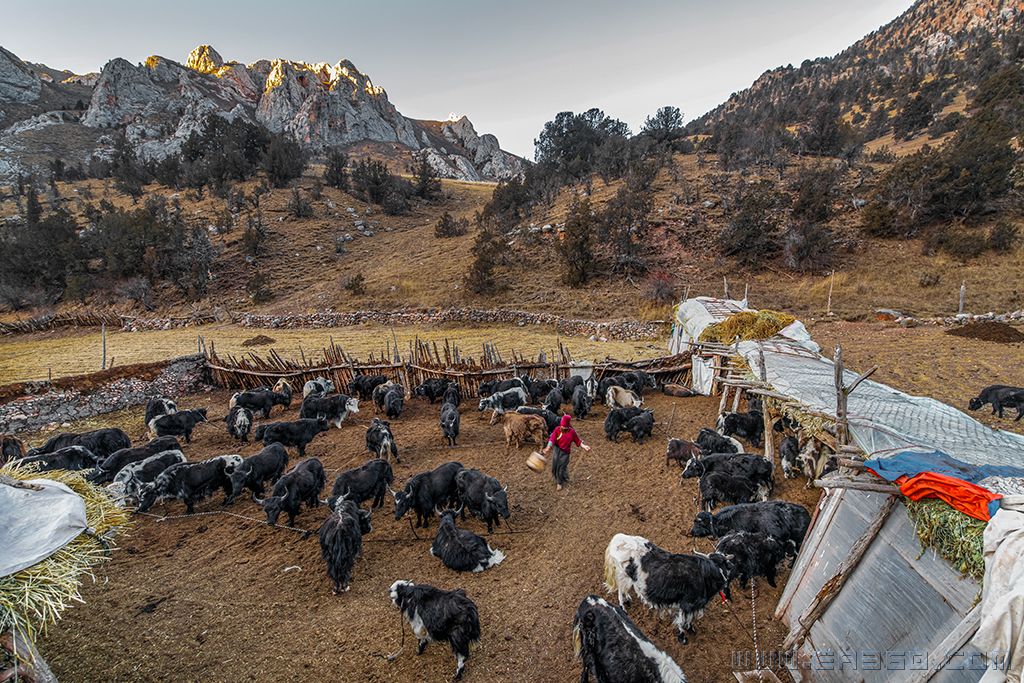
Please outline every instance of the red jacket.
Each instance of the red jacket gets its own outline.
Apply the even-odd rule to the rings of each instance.
[[[572,427],[564,428],[560,426],[556,428],[550,435],[549,442],[555,445],[563,451],[569,453],[571,449],[572,445],[580,445],[581,441],[576,431]]]

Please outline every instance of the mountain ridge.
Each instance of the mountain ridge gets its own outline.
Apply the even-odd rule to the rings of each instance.
[[[0,47],[0,150],[7,159],[0,163],[0,176],[10,176],[36,168],[33,156],[63,156],[67,162],[85,162],[90,154],[109,155],[112,141],[108,129],[121,129],[143,158],[158,159],[177,152],[191,133],[199,130],[208,116],[217,115],[232,120],[240,117],[292,138],[315,156],[335,147],[347,147],[364,142],[395,143],[406,151],[410,160],[422,155],[441,176],[463,180],[498,180],[519,176],[523,171],[522,159],[502,149],[493,135],[478,133],[467,117],[440,122],[421,121],[403,116],[388,98],[386,91],[346,59],[334,64],[262,59],[249,64],[226,60],[210,45],[199,45],[183,63],[156,54],[137,65],[119,57],[109,60],[98,75],[80,76],[41,65],[32,65]],[[37,143],[28,133],[60,124],[79,128],[90,143],[62,150],[59,138],[40,154]],[[74,104],[49,101],[61,97],[79,100]],[[81,95],[88,95],[88,106],[81,107]]]

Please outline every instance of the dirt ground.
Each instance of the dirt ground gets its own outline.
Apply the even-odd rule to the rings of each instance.
[[[947,327],[925,326],[907,328],[883,322],[828,322],[816,321],[808,326],[813,339],[821,345],[825,355],[831,357],[836,344],[842,344],[845,365],[860,372],[876,364],[880,368],[871,378],[909,393],[933,397],[966,412],[985,424],[997,428],[1024,434],[1024,420],[1015,423],[1016,411],[1008,410],[1002,419],[992,415],[989,406],[977,411],[968,411],[968,401],[987,385],[996,384],[1024,386],[1024,343],[1005,343],[968,338],[947,333]]]
[[[402,417],[392,423],[403,461],[395,465],[396,489],[415,473],[451,459],[485,470],[509,485],[511,521],[488,539],[508,555],[502,565],[479,574],[456,574],[427,553],[435,526],[415,540],[407,520],[395,521],[390,498],[375,516],[348,594],[332,596],[316,538],[225,515],[206,515],[163,521],[143,516],[83,593],[85,604],[71,607],[40,645],[61,681],[243,681],[247,680],[442,681],[451,676],[455,661],[445,646],[434,644],[419,658],[408,632],[400,656],[390,664],[382,656],[400,648],[400,620],[386,593],[393,580],[408,579],[449,589],[461,586],[480,608],[483,635],[467,666],[466,681],[569,681],[580,675],[572,653],[571,622],[578,603],[586,594],[602,594],[603,549],[616,532],[642,535],[672,551],[711,550],[711,541],[687,537],[695,513],[696,479],[680,484],[678,467],[664,464],[665,437],[693,437],[699,427],[713,424],[718,399],[673,399],[657,394],[648,399],[658,421],[653,438],[643,445],[606,442],[601,427],[606,410],[576,424],[583,438],[595,447],[591,453],[574,452],[569,487],[557,494],[549,473],[535,474],[523,465],[530,447],[507,454],[498,427],[490,427],[474,405],[464,403],[460,446],[452,451],[443,446],[437,423],[438,407],[413,399]],[[674,657],[694,683],[732,680],[731,652],[753,649],[750,592],[736,589],[731,604],[713,600],[689,645],[677,644],[671,623],[635,603],[628,612],[650,639]],[[311,443],[307,454],[323,460],[331,483],[338,471],[365,462],[364,431],[373,410],[368,409]],[[211,422],[200,427],[186,453],[190,461],[230,452],[256,453],[255,443],[240,448],[228,438],[221,420],[227,409],[228,392],[218,391],[180,399],[179,407],[209,406]],[[786,630],[770,618],[787,574],[783,573],[776,590],[761,581],[757,588],[758,639],[762,649],[778,648]],[[91,423],[123,426],[134,439],[144,439],[141,408],[101,417]],[[803,480],[779,481],[775,495],[813,507],[819,492],[805,489]],[[296,525],[315,531],[328,512],[324,507],[301,514]],[[229,510],[259,520],[260,508],[246,499]],[[182,515],[184,505],[172,503],[153,508],[156,514]],[[221,510],[219,497],[198,507],[203,512]],[[487,529],[474,519],[467,526],[484,535]],[[297,405],[283,416],[295,418]]]

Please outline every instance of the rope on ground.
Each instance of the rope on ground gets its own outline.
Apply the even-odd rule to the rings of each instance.
[[[206,511],[176,515],[158,515],[146,512],[136,511],[136,514],[142,515],[154,518],[161,522],[168,520],[182,519],[193,517],[215,515],[224,515],[234,517],[267,526],[293,531],[308,536],[314,533],[312,530],[304,529],[281,524],[268,524],[266,521],[232,512],[223,510],[214,510],[212,511]]]
[[[404,648],[405,632],[403,615],[399,611],[399,624],[401,637],[399,649],[389,654],[379,653],[373,653],[373,655],[384,659],[389,663],[390,663],[396,660]]]
[[[169,515],[159,515],[151,513],[138,511],[134,514],[155,518],[158,522],[196,517],[214,515],[222,515],[234,517],[259,524],[292,531],[303,534],[305,539],[317,533],[313,531],[281,524],[268,524],[263,520],[224,510],[213,510],[197,512],[189,514]],[[433,538],[422,538],[417,535],[413,526],[411,519],[407,518],[413,533],[414,538],[392,538],[388,539],[376,538],[364,538],[363,543],[393,543],[406,544],[418,541],[433,541]],[[488,535],[508,535],[530,533],[529,529],[519,530],[510,529],[509,531],[496,531]]]
[[[762,662],[758,639],[757,628],[756,601],[756,586],[755,577],[750,577],[751,600],[750,600],[752,615],[752,630],[754,645],[755,662],[758,669],[762,669]]]

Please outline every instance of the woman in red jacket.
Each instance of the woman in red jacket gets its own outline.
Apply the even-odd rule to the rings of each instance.
[[[574,444],[579,446],[585,451],[591,451],[590,447],[581,440],[577,432],[571,426],[571,416],[567,414],[562,416],[559,426],[551,433],[548,444],[544,451],[547,456],[554,449],[554,456],[552,462],[552,470],[556,485],[556,490],[562,490],[564,484],[568,483],[568,468],[571,448]]]

